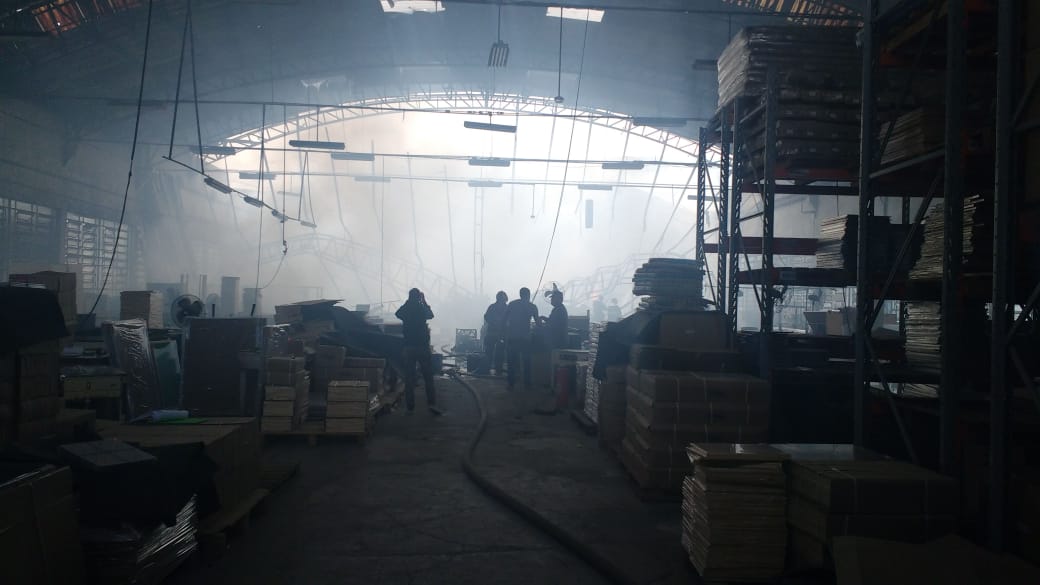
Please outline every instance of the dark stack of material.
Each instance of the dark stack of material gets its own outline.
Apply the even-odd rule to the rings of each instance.
[[[704,372],[649,371],[630,367],[627,374],[628,382],[625,438],[623,442],[622,461],[642,487],[678,492],[689,469],[686,447],[691,442],[765,442],[768,434],[770,389],[766,381],[748,375]]]
[[[984,272],[992,268],[992,225],[993,213],[991,200],[979,195],[974,195],[965,198],[963,214],[963,268],[965,272]],[[944,202],[938,201],[932,207],[925,219],[923,242],[920,257],[909,274],[912,279],[927,280],[941,279],[944,245]]]
[[[859,219],[858,215],[846,215],[823,220],[821,224],[816,256],[817,268],[856,270],[858,258],[857,246]],[[878,269],[886,267],[890,254],[889,238],[890,224],[889,218],[885,216],[872,217],[870,228],[872,243],[870,247],[871,265]]]
[[[587,371],[586,387],[584,405],[584,413],[589,419],[598,424],[599,397],[601,380],[596,379],[594,375],[593,368],[589,367]],[[590,327],[589,348],[589,363],[595,365],[598,351],[600,333],[607,328],[607,323],[592,323]]]
[[[760,96],[765,93],[769,68],[775,69],[778,84],[777,137],[777,163],[798,167],[832,167],[853,169],[857,166],[859,132],[858,115],[860,92],[860,58],[855,39],[856,28],[791,26],[787,27],[751,27],[741,30],[719,57],[719,104],[724,107],[741,96]],[[750,134],[746,136],[753,163],[760,178],[765,136],[764,119],[760,113],[749,125]]]
[[[275,307],[275,323],[289,325],[290,331],[290,340],[289,349],[293,354],[302,355],[304,347],[317,351],[323,335],[336,332],[332,309],[339,300],[321,300],[303,301],[286,305],[279,305]]]
[[[924,542],[952,532],[956,529],[957,489],[954,480],[908,463],[888,460],[857,461],[792,461],[788,468],[788,520],[792,530],[793,548],[802,565],[809,566],[822,562],[833,538],[843,536],[871,537],[910,542]]]
[[[944,143],[944,117],[942,109],[928,109],[920,108],[899,116],[894,123],[891,136],[882,155],[881,165],[887,165],[928,153],[942,147]],[[892,122],[885,122],[880,125],[878,140],[883,140],[888,134]]]
[[[644,297],[639,308],[643,310],[702,310],[706,305],[703,296],[703,263],[696,260],[657,258],[651,258],[634,273],[633,280],[633,295]]]
[[[789,455],[766,445],[740,444],[690,444],[686,451],[693,466],[693,474],[684,480],[682,514],[683,528],[682,543],[692,563],[705,582],[769,582],[784,571],[787,535],[785,474],[782,465]]]
[[[286,432],[296,429],[307,417],[309,406],[310,375],[304,367],[305,360],[301,357],[273,357],[267,359],[267,383],[264,389],[264,397],[261,427],[264,432]]]
[[[148,328],[153,329],[163,328],[165,310],[162,293],[155,291],[122,291],[120,295],[120,320],[141,319],[147,322]]]
[[[43,271],[30,274],[11,274],[8,278],[11,286],[43,287],[56,295],[69,335],[75,332],[77,325],[77,295],[76,291],[77,273]]]
[[[611,366],[606,369],[606,379],[599,383],[599,388],[597,420],[600,442],[616,454],[620,453],[625,432],[626,408],[627,404],[626,391],[626,368],[622,366]]]
[[[934,369],[940,368],[941,362],[941,306],[939,302],[922,301],[906,302],[907,317],[906,326],[906,356],[908,364],[913,366]]]
[[[50,429],[63,406],[60,381],[60,366],[61,346],[58,340],[50,340],[19,349],[17,353],[0,356],[0,444],[15,439],[13,430],[17,429],[19,438],[24,439],[45,435]]]
[[[364,435],[368,431],[370,424],[369,406],[370,396],[369,382],[362,380],[336,380],[329,383],[327,387],[327,407],[324,430],[330,433]]]
[[[896,270],[897,274],[905,277],[910,271],[919,259],[924,238],[924,231],[919,227],[914,231],[911,224],[890,224],[888,232],[889,259],[883,267],[886,271],[895,263],[900,250],[909,234],[913,233],[908,249]]]

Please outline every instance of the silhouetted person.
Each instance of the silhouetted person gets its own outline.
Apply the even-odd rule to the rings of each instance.
[[[618,305],[617,299],[611,299],[611,304],[607,307],[606,314],[608,322],[619,322],[622,318],[622,313],[621,309]]]
[[[550,350],[566,349],[568,344],[568,313],[563,303],[563,292],[557,289],[554,284],[554,289],[546,295],[550,297],[550,302],[553,308],[548,318],[544,321],[547,326],[547,340],[549,344]]]
[[[601,298],[597,297],[592,303],[591,314],[591,321],[594,323],[600,323],[604,321],[606,317],[606,306]]]
[[[526,287],[519,290],[520,298],[509,303],[506,312],[506,341],[509,357],[508,375],[507,379],[509,388],[514,388],[518,371],[522,366],[524,384],[528,387],[531,383],[531,326],[532,320],[537,322],[538,316],[538,309],[530,300],[530,290]]]
[[[486,326],[484,342],[484,347],[489,368],[494,367],[496,375],[502,375],[506,352],[505,341],[507,304],[508,296],[504,291],[499,291],[496,296],[496,302],[488,307],[484,317]]]
[[[417,287],[409,290],[409,298],[397,311],[394,315],[403,322],[405,381],[405,396],[407,411],[410,415],[414,410],[415,402],[414,390],[416,379],[416,364],[421,370],[424,381],[428,408],[437,415],[442,413],[437,409],[432,367],[432,355],[430,347],[430,333],[427,321],[434,318],[431,308],[427,303],[424,295]]]

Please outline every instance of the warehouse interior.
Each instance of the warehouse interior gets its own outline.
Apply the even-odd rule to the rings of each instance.
[[[1040,581],[1040,188],[1031,149],[1039,145],[1040,4],[1022,0],[0,0],[0,409],[0,582],[19,584],[531,583],[1036,584]]]

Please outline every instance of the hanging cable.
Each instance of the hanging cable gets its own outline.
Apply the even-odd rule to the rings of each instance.
[[[681,192],[665,225],[659,238],[651,251],[651,254],[655,253],[662,243],[682,201],[684,200],[686,193],[693,178],[696,173],[696,167],[691,172],[685,186]]]
[[[172,158],[179,107],[179,101],[183,76],[183,71],[190,19],[190,4],[185,16],[184,26],[182,34],[182,43],[180,53],[178,69],[178,77],[176,87],[173,113],[172,118],[168,158]],[[200,149],[200,157],[202,156],[201,147]]]
[[[565,162],[563,179],[552,231],[543,266],[535,291],[541,290],[541,285],[544,279],[558,227],[563,202],[570,162],[571,150],[573,146],[573,136],[577,121],[572,119],[572,125],[568,147],[567,157]],[[585,26],[575,93],[575,108],[577,106],[580,95],[582,77],[588,30],[588,15],[586,15]],[[561,23],[561,48],[562,46],[562,21]],[[562,50],[561,52],[561,67],[562,65]]]
[[[201,120],[199,106],[197,74],[197,64],[195,50],[195,45],[194,28],[192,10],[192,1],[188,0],[187,7],[187,16],[189,33],[189,37],[191,45],[191,62],[193,89],[194,105],[196,120],[196,127],[199,150],[199,158],[200,172],[205,173],[203,153],[202,151]]]
[[[147,67],[151,30],[153,6],[153,0],[149,0],[141,71],[133,137],[126,184],[124,192],[119,220],[117,226],[114,244],[100,289],[88,315],[93,315],[107,286],[118,251],[124,225],[129,192],[132,180],[134,163],[138,142],[140,122],[143,106],[143,94],[144,84]]]

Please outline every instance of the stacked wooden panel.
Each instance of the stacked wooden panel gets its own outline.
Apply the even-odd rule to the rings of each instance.
[[[689,467],[685,446],[695,442],[765,442],[768,434],[770,389],[767,381],[743,374],[639,370],[630,367],[627,374],[626,434],[623,443],[622,460],[641,487],[678,492]]]
[[[146,320],[148,328],[153,329],[162,328],[164,324],[164,306],[162,293],[155,291],[122,291],[120,295],[120,320],[137,319]]]
[[[956,530],[957,486],[952,479],[904,462],[888,460],[852,461],[791,461],[788,470],[788,521],[791,527],[792,547],[800,566],[809,567],[822,564],[833,538],[843,536],[860,536],[912,542],[924,542]]]
[[[845,215],[821,221],[820,234],[817,246],[816,259],[817,268],[839,269],[852,271],[856,270],[858,261],[857,246],[859,219],[858,215]],[[890,259],[894,259],[889,243],[890,221],[888,217],[872,217],[870,228],[871,239],[875,242],[870,248],[870,262],[874,270],[887,270]]]
[[[310,383],[310,374],[304,367],[304,357],[272,357],[267,360],[267,383],[264,388],[264,398],[261,422],[261,430],[265,432],[286,432],[294,430],[306,419],[309,406],[308,394]]]
[[[0,357],[0,445],[17,439],[43,435],[49,431],[63,406],[60,383],[60,344],[56,339],[19,349],[17,353]]]
[[[765,582],[782,574],[785,564],[787,525],[785,509],[786,499],[785,477],[782,466],[788,455],[766,445],[702,443],[689,445],[686,452],[693,465],[693,472],[683,483],[682,521],[683,525],[682,543],[692,563],[705,582]]]
[[[611,366],[606,369],[606,379],[599,382],[599,393],[597,417],[600,442],[616,454],[620,454],[622,443],[625,433],[626,407],[627,402],[626,393],[626,368],[622,366]]]
[[[370,419],[369,407],[370,395],[369,382],[364,380],[336,380],[329,382],[327,388],[327,407],[324,430],[329,433],[363,435],[368,431]]]
[[[583,407],[584,413],[591,421],[598,424],[598,419],[600,388],[601,381],[594,377],[594,366],[597,359],[599,343],[599,337],[601,333],[606,327],[607,323],[592,323],[590,327],[589,352],[589,361],[590,367],[587,372],[586,389],[584,403]]]
[[[706,305],[703,295],[703,263],[696,260],[661,258],[651,258],[633,274],[633,295],[644,297],[639,305],[641,310],[703,310]]]
[[[975,272],[985,272],[991,269],[992,259],[992,201],[979,195],[965,197],[963,212],[963,270],[968,273]],[[944,248],[944,202],[938,201],[930,209],[924,223],[924,237],[920,257],[909,274],[912,279],[933,280],[942,279],[942,272]]]
[[[41,286],[55,293],[57,297],[69,335],[73,334],[77,326],[77,295],[76,291],[77,273],[44,271],[30,274],[13,274],[9,275],[10,286]]]

